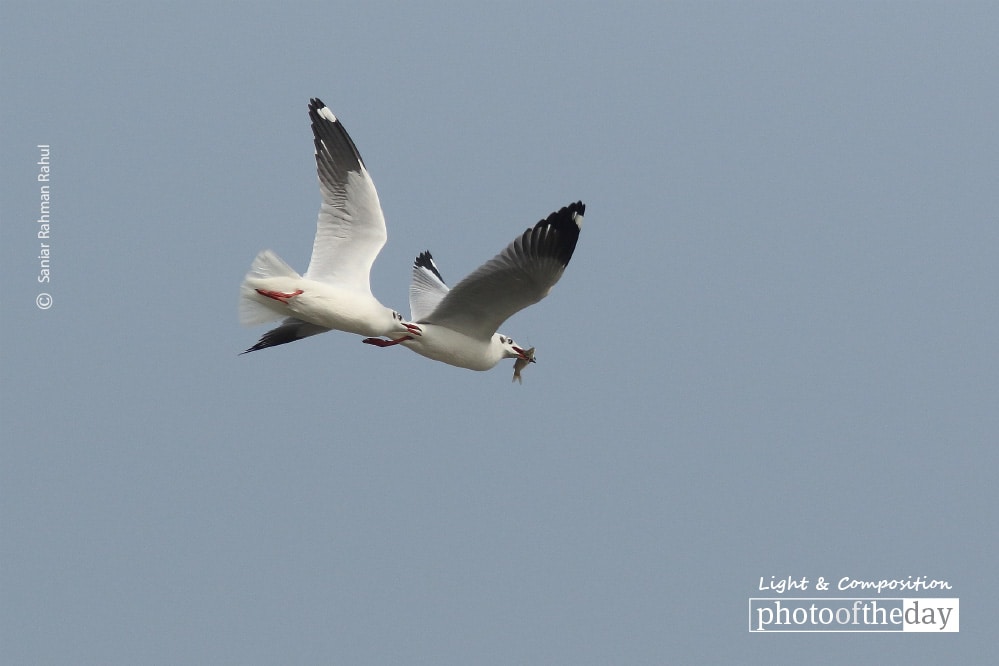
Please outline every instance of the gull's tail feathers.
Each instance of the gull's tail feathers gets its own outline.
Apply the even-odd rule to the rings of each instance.
[[[267,299],[261,300],[256,290],[261,281],[276,278],[288,278],[297,279],[301,276],[272,250],[263,250],[257,255],[243,281],[240,288],[239,315],[240,323],[246,326],[252,326],[280,319],[284,315],[268,306]]]

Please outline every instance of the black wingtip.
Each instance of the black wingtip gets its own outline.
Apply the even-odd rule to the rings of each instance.
[[[264,333],[256,344],[239,354],[240,355],[292,342],[330,330],[320,326],[292,318],[286,318],[282,324]]]
[[[256,351],[296,341],[301,338],[293,335],[289,335],[289,331],[284,330],[280,327],[266,333],[260,338],[256,344],[240,353],[239,355],[244,355]]]
[[[562,208],[552,213],[546,218],[540,221],[532,228],[527,230],[523,237],[525,242],[529,241],[530,247],[537,248],[538,256],[550,256],[556,258],[563,266],[567,266],[573,254],[578,240],[585,211],[585,205],[580,200]]]
[[[414,262],[414,268],[422,268],[431,271],[441,283],[445,283],[445,282],[435,264],[431,254],[429,251],[423,251],[418,256]]]
[[[356,171],[365,164],[356,146],[339,119],[319,98],[311,98],[309,105],[309,115],[312,126],[317,163],[320,170],[344,168],[349,171]],[[356,160],[356,164],[349,164],[350,156]],[[328,109],[327,115],[319,113],[324,109]],[[331,164],[323,164],[328,160]]]

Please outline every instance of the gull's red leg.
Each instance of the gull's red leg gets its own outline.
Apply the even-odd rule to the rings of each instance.
[[[374,345],[380,347],[387,347],[396,345],[407,340],[412,340],[412,336],[404,336],[394,340],[386,340],[379,338],[364,338],[363,343]]]
[[[285,304],[287,304],[289,299],[301,294],[304,293],[300,288],[291,293],[259,289],[254,290],[263,296],[276,300]]]

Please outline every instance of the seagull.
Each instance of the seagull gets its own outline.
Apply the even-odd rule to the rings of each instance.
[[[242,354],[288,343],[331,330],[338,330],[366,336],[409,337],[421,335],[420,327],[404,320],[400,314],[382,305],[371,293],[369,278],[371,266],[387,239],[386,226],[376,190],[357,148],[340,122],[321,100],[312,98],[309,105],[320,189],[322,198],[310,265],[302,277],[271,250],[260,251],[241,285],[239,312],[241,324],[254,325],[285,317],[280,325],[265,333],[256,344]]]
[[[411,318],[423,333],[417,337],[406,335],[397,339],[366,338],[364,343],[385,347],[401,344],[423,356],[455,366],[480,371],[489,370],[505,358],[515,358],[528,363],[534,362],[533,349],[526,350],[507,335],[496,332],[499,326],[513,314],[543,299],[559,280],[571,258],[578,240],[585,210],[583,202],[576,202],[560,209],[527,230],[497,255],[474,271],[449,290],[429,252],[422,252],[414,263],[410,292]]]

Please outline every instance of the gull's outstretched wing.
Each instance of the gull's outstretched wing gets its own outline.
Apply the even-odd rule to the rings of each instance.
[[[311,99],[309,109],[314,138],[318,176],[322,198],[317,224],[317,230],[310,265],[304,277],[354,289],[370,295],[369,273],[374,261],[387,239],[386,226],[375,187],[353,142],[338,119],[319,99]]]
[[[439,325],[482,340],[489,340],[504,321],[515,313],[543,299],[560,278],[571,258],[577,243],[586,206],[581,202],[576,202],[553,213],[525,232],[500,253],[467,276],[443,296],[432,312],[416,320],[417,322]]]
[[[449,291],[429,251],[424,251],[415,260],[413,268],[413,276],[409,291],[411,311],[411,321],[417,321],[431,314],[436,307]]]

